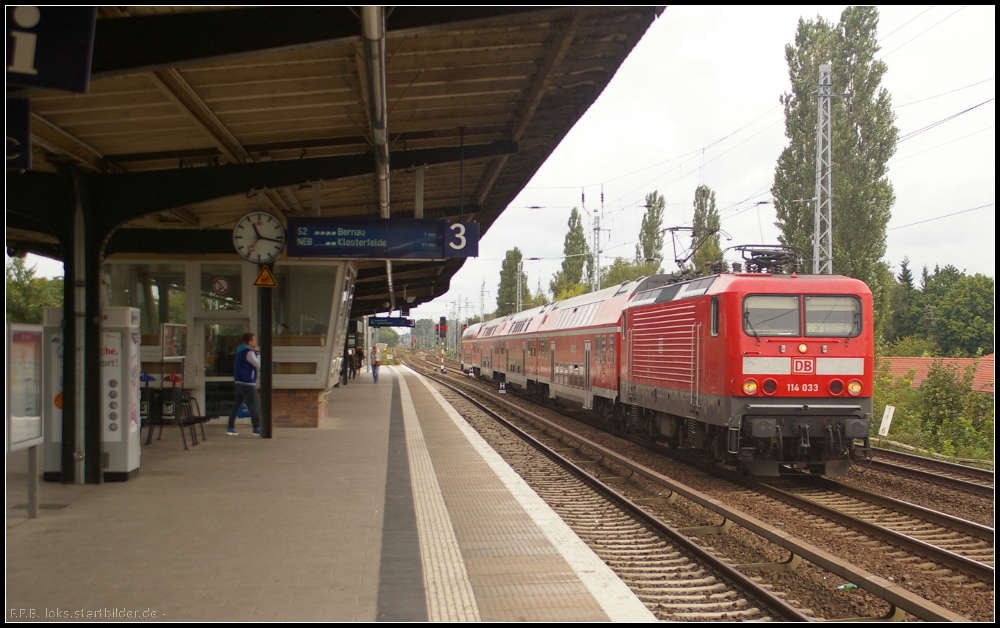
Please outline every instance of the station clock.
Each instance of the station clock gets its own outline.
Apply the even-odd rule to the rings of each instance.
[[[233,243],[236,250],[242,257],[253,263],[262,265],[272,263],[279,257],[285,246],[286,240],[285,228],[277,217],[267,212],[261,211],[253,211],[242,217],[237,223],[233,230]]]

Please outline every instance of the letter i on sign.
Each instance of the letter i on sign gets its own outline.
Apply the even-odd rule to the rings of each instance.
[[[37,75],[38,71],[34,66],[37,35],[33,33],[15,30],[11,29],[10,34],[14,40],[14,44],[10,59],[11,63],[8,67],[8,71],[24,74]],[[37,6],[19,6],[13,8],[12,15],[14,24],[22,28],[33,28],[40,22],[40,12]]]

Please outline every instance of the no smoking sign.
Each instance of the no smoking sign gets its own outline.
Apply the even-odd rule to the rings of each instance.
[[[228,279],[224,277],[220,277],[213,281],[213,291],[217,294],[225,294],[229,291],[230,287],[230,283]]]

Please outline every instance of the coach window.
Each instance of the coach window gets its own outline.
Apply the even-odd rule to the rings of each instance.
[[[855,337],[861,333],[861,310],[860,301],[854,296],[805,296],[805,314],[806,336],[835,337]]]
[[[614,351],[615,349],[614,336],[613,334],[609,335],[608,364],[614,364]]]
[[[719,298],[716,296],[711,299],[711,337],[717,337],[719,333]]]
[[[763,336],[800,336],[800,302],[798,296],[782,295],[757,295],[746,297],[744,301],[743,315],[744,331],[749,335],[758,337]]]

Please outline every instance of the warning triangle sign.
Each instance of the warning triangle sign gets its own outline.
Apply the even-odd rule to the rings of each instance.
[[[267,266],[261,266],[259,274],[253,285],[256,287],[273,288],[277,286],[275,278]]]

